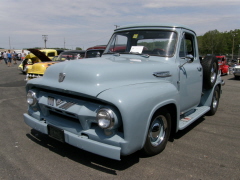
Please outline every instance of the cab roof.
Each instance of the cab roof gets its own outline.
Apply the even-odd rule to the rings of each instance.
[[[172,23],[167,24],[163,23],[164,24],[158,23],[151,23],[147,24],[139,24],[125,25],[118,28],[113,31],[120,31],[126,29],[142,28],[156,28],[160,27],[169,28],[181,28],[189,30],[195,33],[190,27],[184,25],[178,24],[172,24],[174,23],[170,24]]]

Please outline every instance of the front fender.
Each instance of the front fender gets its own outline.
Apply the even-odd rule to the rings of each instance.
[[[177,106],[179,99],[179,94],[175,86],[167,81],[165,82],[162,81],[157,83],[150,83],[138,84],[120,87],[107,90],[99,94],[98,98],[109,102],[118,108],[121,114],[123,126],[124,133],[124,137],[125,141],[129,142],[126,147],[122,147],[122,154],[126,155],[138,150],[142,148],[145,142],[146,137],[151,119],[154,114],[159,108],[169,104],[174,104]],[[127,154],[123,153],[127,151]]]

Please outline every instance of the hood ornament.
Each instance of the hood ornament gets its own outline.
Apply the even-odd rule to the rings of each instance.
[[[65,78],[66,74],[64,73],[59,73],[59,77],[58,81],[61,82],[63,82]]]

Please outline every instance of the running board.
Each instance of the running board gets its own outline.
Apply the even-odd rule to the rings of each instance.
[[[192,113],[187,115],[183,117],[182,116],[179,122],[179,128],[177,129],[181,130],[185,128],[195,121],[206,113],[210,110],[210,107],[206,106],[202,106],[200,107],[196,107]]]

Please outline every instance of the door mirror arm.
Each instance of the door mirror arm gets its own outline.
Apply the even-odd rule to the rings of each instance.
[[[186,59],[186,62],[181,65],[179,65],[179,68],[183,67],[184,65],[188,63],[192,63],[194,61],[194,57],[190,54],[188,55],[187,56],[182,58],[182,59]]]

